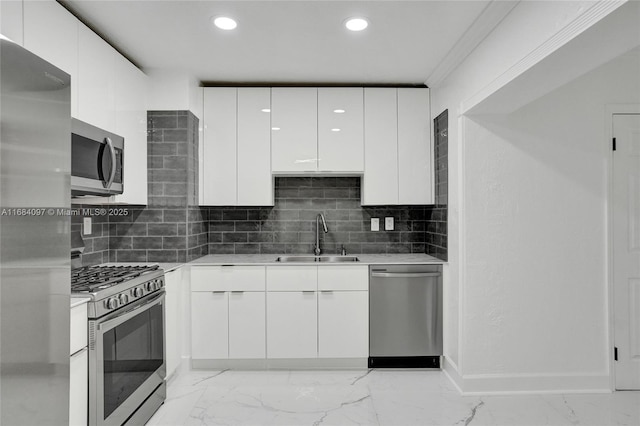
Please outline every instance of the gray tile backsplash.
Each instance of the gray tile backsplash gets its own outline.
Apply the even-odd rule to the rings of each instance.
[[[293,253],[297,254],[312,253],[315,242],[316,215],[322,212],[325,216],[329,232],[320,236],[323,252],[329,254],[339,253],[343,244],[348,253],[424,253],[427,223],[427,206],[400,206],[362,207],[360,198],[361,186],[359,177],[275,177],[275,207],[210,207],[206,209],[208,216],[209,254],[226,253]],[[376,232],[370,231],[370,220],[373,216],[380,218],[381,230]],[[395,229],[391,231],[384,231],[384,217],[394,217]]]

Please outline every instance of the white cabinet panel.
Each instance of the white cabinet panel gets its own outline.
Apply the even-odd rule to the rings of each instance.
[[[318,290],[354,290],[367,291],[368,287],[369,273],[368,266],[332,265],[322,266],[318,266]]]
[[[267,293],[267,358],[317,358],[317,305],[316,292],[312,291],[308,292],[297,291],[299,292],[275,292]]]
[[[273,197],[273,180],[271,176],[271,165],[270,161],[271,155],[271,127],[270,122],[271,88],[237,88],[237,205],[245,206],[254,205],[266,206],[274,204]]]
[[[320,291],[318,295],[318,356],[322,358],[368,358],[368,291]]]
[[[236,119],[237,97],[237,89],[228,87],[204,88],[204,100],[203,115],[205,119],[203,133],[203,171],[204,177],[203,181],[204,189],[203,200],[206,205],[236,205],[237,199],[236,190],[237,186]]]
[[[365,169],[363,183],[363,192],[362,205],[398,204],[398,163],[397,140],[397,92],[395,88],[364,88],[364,124],[365,146]]]
[[[238,292],[234,291],[229,293],[229,358],[236,359],[265,358],[266,353],[265,296],[265,292]]]
[[[147,122],[146,117],[147,105],[146,100],[147,76],[120,54],[115,56],[116,93],[115,97],[116,117],[115,133],[125,138],[124,171],[124,193],[115,197],[115,202],[133,204],[146,205],[148,188],[147,181]]]
[[[55,0],[47,1],[24,1],[24,47],[67,73],[71,76],[71,115],[77,118],[78,110],[78,86],[77,82],[78,74],[78,20]]]
[[[69,389],[70,393],[69,408],[69,426],[83,426],[87,425],[88,413],[88,348],[84,349],[70,357],[70,378]],[[85,316],[85,324],[87,320]]]
[[[79,23],[79,48],[78,55],[79,61],[77,82],[78,86],[78,118],[95,126],[108,130],[115,128],[115,60],[117,52],[96,34],[83,24]]]
[[[13,41],[17,44],[23,46],[23,0],[2,0],[0,3],[0,33]]]
[[[289,172],[316,171],[317,167],[317,88],[293,88],[273,87],[272,92],[271,107],[272,143],[272,172]]]
[[[228,293],[224,292],[191,292],[192,328],[192,359],[228,359]]]
[[[176,370],[181,362],[182,352],[181,342],[182,324],[182,305],[181,292],[183,273],[182,267],[165,274],[166,306],[165,312],[166,318],[165,322],[166,326],[165,349],[166,347],[166,377],[170,377]]]
[[[364,167],[363,88],[318,88],[318,171],[364,172]]]
[[[191,287],[192,291],[265,291],[265,266],[237,266],[191,266]]]
[[[74,307],[70,310],[70,356],[88,345],[88,335],[87,304],[85,303]]]
[[[411,204],[433,204],[434,184],[432,177],[432,155],[433,149],[430,134],[430,109],[429,88],[398,88],[398,170],[399,174],[398,189],[398,201],[400,205]]]
[[[266,284],[267,291],[315,291],[317,288],[317,266],[268,266]]]

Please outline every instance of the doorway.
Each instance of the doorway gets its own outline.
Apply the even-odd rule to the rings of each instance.
[[[614,356],[615,386],[616,390],[640,390],[640,111],[636,113],[613,113],[612,118],[613,143],[611,211],[612,217],[612,261],[614,329]]]

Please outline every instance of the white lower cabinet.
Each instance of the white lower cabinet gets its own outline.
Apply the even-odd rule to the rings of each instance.
[[[166,357],[166,378],[170,378],[175,372],[179,366],[182,358],[182,300],[183,268],[179,268],[165,273],[166,308],[165,312],[166,320],[166,335],[165,339]]]
[[[72,426],[86,425],[88,416],[88,348],[84,348],[70,357],[70,403],[69,424]]]
[[[252,359],[265,357],[265,295],[264,291],[260,292],[238,291],[233,291],[228,293],[229,301],[229,308],[228,321],[229,325],[228,350],[228,357],[231,359]]]
[[[193,266],[191,270],[192,359],[201,360],[242,359],[264,359],[265,352],[265,266]]]
[[[355,358],[365,359],[368,355],[368,266],[334,265],[319,266],[301,265],[273,266],[221,266],[192,266],[191,276],[192,360],[286,359]]]
[[[284,292],[268,292],[267,297],[267,358],[317,358],[317,295],[315,291],[286,291]]]
[[[228,293],[221,291],[214,291],[212,292],[192,292],[191,298],[192,320],[192,359],[228,359]]]
[[[87,307],[86,301],[90,299],[85,299],[84,303],[79,304],[75,304],[72,298],[73,307],[70,312],[70,385],[69,390],[70,394],[69,405],[69,424],[72,426],[86,426],[88,418],[88,346],[88,330]]]
[[[318,358],[368,358],[368,291],[319,291],[318,296]]]

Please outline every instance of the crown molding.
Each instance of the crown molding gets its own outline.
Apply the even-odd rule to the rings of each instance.
[[[466,58],[493,30],[511,11],[521,0],[504,1],[492,0],[483,10],[452,48],[427,79],[425,83],[428,87],[436,87],[446,79]]]
[[[463,114],[467,113],[497,91],[505,86],[563,46],[624,4],[629,0],[607,0],[598,2],[527,55],[521,60],[507,70],[475,94],[462,102],[460,113]]]

